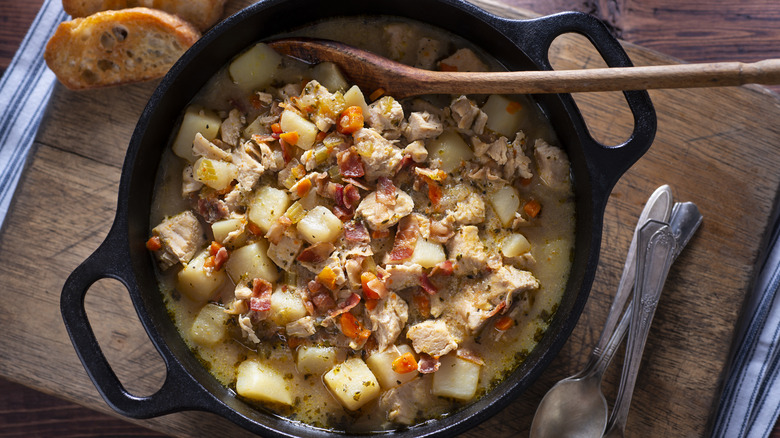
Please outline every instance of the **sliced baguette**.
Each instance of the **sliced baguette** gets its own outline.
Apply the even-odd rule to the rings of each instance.
[[[71,89],[84,89],[149,80],[163,76],[181,55],[198,40],[200,34],[191,24],[176,16],[162,11],[145,8],[133,8],[114,11],[99,12],[84,18],[78,18],[61,24],[47,44],[44,56],[46,63],[64,85]]]
[[[190,22],[201,31],[208,29],[221,19],[224,12],[225,0],[62,0],[64,10],[74,18],[88,16],[100,11],[139,7],[145,7],[159,9],[176,15]]]

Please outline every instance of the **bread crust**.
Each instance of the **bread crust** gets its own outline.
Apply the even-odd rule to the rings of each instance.
[[[99,12],[86,17],[61,23],[46,46],[44,58],[48,66],[65,86],[71,89],[84,89],[144,81],[163,76],[181,55],[200,38],[200,32],[186,21],[172,14],[147,8],[131,8]]]
[[[85,17],[101,11],[114,10],[137,7],[144,7],[161,10],[178,16],[188,21],[201,31],[205,31],[219,21],[223,16],[226,0],[62,0],[64,11],[75,18]]]

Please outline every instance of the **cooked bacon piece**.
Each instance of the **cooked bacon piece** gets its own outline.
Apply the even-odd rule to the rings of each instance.
[[[347,184],[343,190],[343,200],[344,206],[351,210],[353,210],[358,205],[361,198],[358,188],[352,184]]]
[[[250,310],[257,312],[264,312],[270,310],[271,306],[271,300],[272,284],[263,279],[257,278],[253,280],[252,295],[250,299]]]
[[[347,299],[339,303],[338,304],[337,308],[331,311],[329,317],[335,317],[339,315],[344,314],[348,312],[353,308],[360,302],[361,298],[358,294],[352,293]]]
[[[353,242],[362,242],[366,243],[370,242],[370,237],[368,232],[364,225],[360,222],[354,221],[349,221],[344,224],[345,236],[346,239]]]
[[[453,274],[454,270],[454,266],[452,260],[446,260],[439,263],[433,267],[429,275],[429,277],[436,275],[441,275],[448,276]]]
[[[311,294],[311,302],[316,310],[322,313],[324,313],[332,309],[336,306],[335,302],[332,297],[330,292],[322,285],[316,281],[310,281],[308,284],[308,288]]]
[[[310,246],[301,251],[297,258],[298,261],[308,263],[318,263],[322,262],[328,258],[335,248],[331,243],[321,242]]]
[[[423,374],[428,374],[436,372],[439,368],[441,364],[438,359],[429,355],[425,353],[420,353],[418,363],[418,371]]]
[[[389,259],[394,262],[406,260],[412,256],[419,233],[419,225],[416,219],[412,218],[405,218],[399,223],[392,249],[389,254]]]
[[[197,208],[198,212],[204,219],[208,223],[213,223],[226,218],[231,214],[225,202],[213,195],[210,196],[199,198],[197,202]]]
[[[353,178],[350,178],[346,177],[341,179],[343,180],[343,181],[350,184],[354,185],[354,186],[363,190],[371,190],[371,188],[367,186],[363,183]]]
[[[343,207],[337,205],[332,208],[332,211],[337,218],[343,222],[350,221],[354,216],[354,212],[344,207]]]
[[[216,272],[221,269],[227,261],[229,257],[229,253],[225,247],[220,247],[214,256],[214,264],[213,268]]]
[[[428,276],[424,274],[420,276],[420,284],[423,290],[429,294],[432,295],[438,293],[438,288],[436,288],[435,284],[434,286],[428,277]]]
[[[473,351],[469,349],[465,348],[459,348],[456,352],[457,356],[468,361],[479,365],[483,365],[485,364],[484,360],[480,357]]]
[[[342,151],[337,154],[337,160],[339,167],[340,174],[344,177],[357,178],[364,176],[365,172],[362,160],[353,148]]]
[[[396,202],[396,188],[392,181],[388,178],[384,177],[379,177],[377,187],[376,196],[377,202],[390,207],[394,206]]]

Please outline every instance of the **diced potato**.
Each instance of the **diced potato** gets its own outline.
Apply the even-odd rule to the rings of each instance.
[[[206,304],[200,311],[194,320],[190,330],[191,339],[198,344],[204,346],[212,346],[218,343],[227,337],[227,322],[230,316],[219,306],[212,304]]]
[[[312,244],[323,242],[331,242],[339,236],[343,228],[343,222],[327,208],[323,206],[316,206],[305,215],[297,224],[297,229],[304,239]]]
[[[258,190],[250,204],[248,214],[249,220],[259,227],[263,233],[267,233],[276,220],[284,214],[291,202],[289,195],[285,191],[269,186],[264,186]]]
[[[205,158],[202,157],[196,161],[193,167],[195,179],[216,190],[225,190],[230,184],[238,175],[238,169],[236,165],[227,162]]]
[[[298,140],[295,145],[300,148],[306,150],[310,149],[313,145],[319,131],[314,123],[311,122],[300,115],[296,112],[291,110],[284,110],[280,118],[280,126],[283,132],[296,132],[298,135]]]
[[[430,141],[427,146],[429,155],[429,159],[439,159],[441,164],[439,168],[448,173],[459,168],[464,161],[468,161],[473,157],[473,153],[470,147],[456,131],[446,130],[444,133]]]
[[[358,86],[354,85],[344,94],[344,96],[346,107],[354,106],[358,106],[362,109],[364,116],[368,116],[368,106],[366,102],[365,98],[362,92]]]
[[[242,220],[237,218],[232,218],[230,219],[226,219],[215,222],[211,225],[214,240],[224,245],[227,243],[228,235],[242,228]],[[243,236],[240,238],[231,239],[230,246],[242,246],[245,240]]]
[[[342,91],[347,89],[348,84],[338,67],[333,62],[324,62],[316,65],[312,70],[313,79],[315,79],[332,93],[338,91]]]
[[[531,244],[523,234],[518,233],[514,233],[505,237],[501,244],[500,250],[505,257],[516,257],[526,253],[531,250]]]
[[[233,251],[225,265],[225,269],[234,283],[246,282],[257,278],[261,278],[273,283],[278,280],[279,274],[275,265],[267,256],[268,243],[262,240],[239,248]]]
[[[231,80],[245,90],[250,91],[260,89],[270,85],[275,76],[282,59],[281,55],[263,43],[259,43],[254,46],[234,59],[229,65],[228,70]]]
[[[452,354],[440,358],[441,366],[433,375],[432,392],[434,395],[442,397],[449,397],[461,400],[470,400],[475,396],[479,379],[481,365],[458,357]]]
[[[305,375],[310,374],[321,376],[336,365],[338,358],[338,354],[335,347],[308,346],[304,345],[297,350],[297,367],[298,371]]]
[[[520,103],[509,99],[501,95],[491,95],[481,109],[488,116],[486,128],[506,137],[512,140],[520,127],[524,116],[524,112]]]
[[[193,164],[197,159],[192,150],[192,145],[197,133],[199,133],[205,138],[209,140],[215,139],[219,131],[221,124],[221,120],[218,115],[214,112],[195,105],[191,105],[186,110],[181,123],[179,130],[172,146],[173,152],[178,156],[185,159]]]
[[[489,194],[488,199],[500,221],[501,221],[504,226],[509,226],[514,219],[520,205],[520,199],[517,190],[513,187],[509,185],[505,185],[495,191]]]
[[[271,320],[279,326],[283,326],[290,322],[297,320],[307,315],[307,311],[300,296],[294,292],[298,289],[283,290],[280,286],[271,294]]]
[[[395,359],[406,353],[414,353],[410,345],[402,344],[395,347],[392,346],[381,352],[376,352],[367,358],[366,363],[378,380],[382,388],[386,390],[407,382],[415,378],[419,372],[411,372],[400,374],[393,371],[392,364]]]
[[[424,268],[432,268],[437,264],[446,260],[446,255],[443,246],[440,244],[423,239],[418,239],[411,258],[411,262],[419,264]]]
[[[238,366],[236,384],[236,392],[240,395],[249,399],[292,405],[293,399],[290,385],[281,373],[269,365],[258,360],[254,359],[247,359]]]
[[[204,268],[204,263],[209,255],[208,250],[204,250],[197,255],[178,272],[177,276],[176,289],[191,299],[198,302],[204,302],[209,299],[224,282],[226,278],[225,270],[213,271]]]
[[[350,410],[357,410],[362,406],[378,397],[381,391],[379,383],[374,375],[364,361],[359,358],[350,358],[344,362],[335,366],[323,376],[323,380],[331,393],[344,407]]]

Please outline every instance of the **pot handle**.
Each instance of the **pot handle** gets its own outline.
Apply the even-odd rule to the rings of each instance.
[[[571,115],[585,150],[590,174],[595,178],[598,185],[608,193],[622,174],[626,171],[649,149],[655,136],[657,125],[657,117],[648,93],[643,90],[623,92],[634,119],[634,128],[629,138],[622,144],[615,146],[603,145],[591,136],[579,111]],[[558,36],[568,33],[576,33],[584,36],[592,43],[609,67],[628,67],[633,65],[630,59],[618,40],[614,38],[605,24],[596,17],[580,12],[565,12],[524,21],[511,21],[514,25],[514,40],[529,57],[544,68],[552,70],[548,54],[551,45]],[[578,107],[570,94],[565,94],[560,96],[574,108]]]
[[[183,410],[209,410],[197,402],[208,398],[204,396],[205,390],[181,368],[155,345],[166,365],[166,378],[161,388],[151,396],[138,397],[128,392],[123,386],[104,355],[88,320],[85,307],[85,295],[89,288],[100,279],[111,278],[118,280],[129,290],[131,283],[124,278],[125,273],[132,272],[126,250],[128,239],[119,237],[123,234],[115,231],[116,223],[104,241],[97,250],[72,272],[63,286],[60,303],[60,310],[69,336],[78,356],[92,381],[107,404],[120,414],[134,418],[149,418]]]

